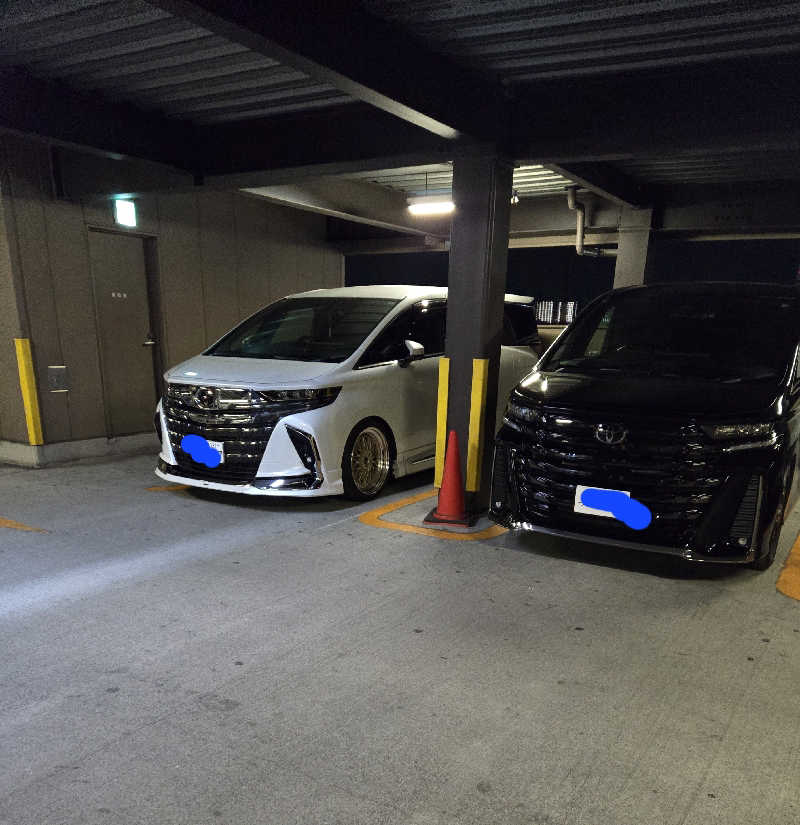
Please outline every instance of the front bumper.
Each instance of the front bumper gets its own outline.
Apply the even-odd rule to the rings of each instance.
[[[289,415],[277,421],[266,435],[266,444],[260,457],[249,472],[234,471],[224,462],[215,469],[195,462],[179,450],[175,437],[169,437],[167,420],[160,401],[156,412],[160,433],[161,449],[155,474],[166,481],[206,489],[257,496],[289,496],[305,498],[343,494],[340,460],[333,445],[336,439],[330,428],[331,417],[326,408]],[[205,434],[199,427],[196,433]]]
[[[754,549],[747,552],[719,553],[711,554],[689,546],[677,547],[622,540],[594,535],[589,532],[574,532],[546,527],[528,522],[518,522],[499,517],[490,511],[489,518],[510,530],[521,530],[549,535],[556,537],[612,546],[630,550],[676,556],[688,561],[733,564],[746,564],[752,562],[755,557]]]
[[[160,456],[154,473],[159,477],[170,482],[206,489],[257,496],[288,497],[315,497],[342,494],[342,489],[337,489],[332,485],[322,484],[313,488],[313,478],[310,474],[257,478],[251,483],[215,482],[207,479],[193,478],[185,475],[179,466],[167,464]]]
[[[712,498],[701,505],[692,505],[691,519],[682,520],[670,512],[672,502],[647,500],[646,494],[639,494],[634,484],[617,479],[610,481],[602,475],[602,467],[592,479],[581,478],[577,482],[585,486],[630,490],[631,495],[647,504],[653,515],[651,525],[641,531],[632,529],[615,519],[574,512],[575,483],[555,483],[537,468],[533,473],[540,473],[533,481],[523,463],[534,453],[526,452],[533,446],[499,439],[496,445],[489,518],[509,529],[525,530],[561,537],[615,546],[631,550],[667,554],[695,562],[745,564],[753,562],[760,548],[760,538],[771,513],[776,487],[775,451],[761,451],[761,456],[752,456],[724,472]]]

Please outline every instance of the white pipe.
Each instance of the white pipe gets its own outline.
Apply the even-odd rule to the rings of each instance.
[[[578,255],[599,257],[608,256],[616,257],[616,250],[594,249],[586,249],[584,245],[585,227],[585,205],[577,201],[575,196],[578,187],[575,185],[567,187],[567,203],[570,210],[576,211],[576,251]]]

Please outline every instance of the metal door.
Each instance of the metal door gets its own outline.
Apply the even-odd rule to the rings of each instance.
[[[128,235],[89,231],[89,242],[108,436],[112,437],[145,432],[151,429],[156,400],[153,350],[155,345],[150,315],[143,239]]]

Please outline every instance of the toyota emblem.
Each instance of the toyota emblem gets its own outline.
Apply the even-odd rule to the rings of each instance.
[[[192,397],[197,407],[205,409],[214,409],[218,407],[218,391],[216,388],[202,387],[197,387],[193,392]]]
[[[618,445],[625,441],[627,435],[627,431],[622,425],[608,424],[598,424],[595,429],[595,438],[600,442],[607,445]]]

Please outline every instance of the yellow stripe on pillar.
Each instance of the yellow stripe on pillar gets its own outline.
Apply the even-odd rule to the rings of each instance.
[[[14,338],[15,343],[20,383],[27,426],[29,441],[30,445],[43,445],[43,436],[40,411],[37,392],[36,381],[31,351],[30,340],[26,338]]]
[[[483,450],[483,436],[488,378],[489,359],[473,359],[473,366],[470,409],[466,474],[466,491],[475,492],[480,488],[480,480]]]
[[[442,356],[439,361],[436,442],[435,461],[435,474],[434,483],[435,487],[440,488],[442,483],[447,435],[446,431],[449,383],[449,373],[450,359]]]

